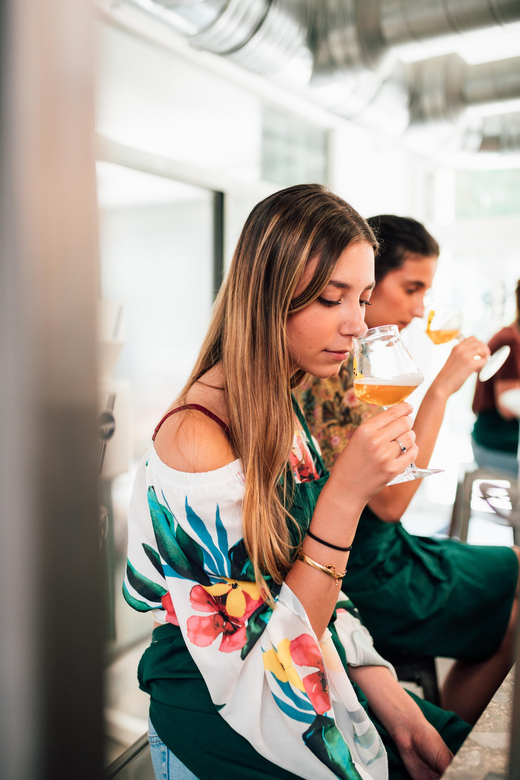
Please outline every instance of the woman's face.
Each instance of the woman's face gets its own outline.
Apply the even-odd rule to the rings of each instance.
[[[364,314],[374,283],[374,251],[368,242],[354,242],[340,256],[328,284],[317,299],[301,310],[289,316],[287,324],[287,335],[290,354],[295,372],[299,369],[321,378],[336,375],[352,347],[352,337],[366,329]],[[313,259],[309,262],[295,295],[301,294],[312,278],[317,261]]]
[[[407,326],[415,317],[422,317],[424,313],[424,301],[425,293],[431,288],[437,265],[437,258],[433,256],[427,256],[409,253],[401,267],[388,273],[376,286],[371,297],[371,305],[366,314],[366,321],[369,328],[390,324],[394,324],[401,330]]]

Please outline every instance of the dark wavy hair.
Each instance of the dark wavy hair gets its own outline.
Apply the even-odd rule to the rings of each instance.
[[[429,257],[438,257],[440,252],[439,245],[422,224],[413,218],[393,215],[378,215],[367,219],[379,242],[379,249],[376,259],[375,273],[376,283],[381,281],[389,272],[399,269],[403,265],[409,254],[417,254]]]

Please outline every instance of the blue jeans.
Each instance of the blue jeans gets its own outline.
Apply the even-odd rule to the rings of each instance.
[[[150,720],[149,719],[148,735],[153,767],[156,780],[198,780],[194,774],[183,764],[161,740],[157,734]]]

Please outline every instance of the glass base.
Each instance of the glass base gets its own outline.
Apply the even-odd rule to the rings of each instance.
[[[479,373],[479,379],[483,382],[489,380],[501,367],[509,356],[511,349],[509,345],[504,345],[498,349],[488,358],[486,363]]]
[[[404,472],[396,477],[387,484],[387,486],[423,478],[430,475],[443,472],[445,469],[421,469],[412,465],[407,467]]]

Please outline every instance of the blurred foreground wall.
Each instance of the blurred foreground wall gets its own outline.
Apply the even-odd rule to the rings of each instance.
[[[93,153],[93,43],[90,0],[1,0],[0,5],[0,444],[0,777],[4,780],[101,778],[102,637],[105,614],[99,560],[95,422],[96,417],[95,374],[96,210]]]

